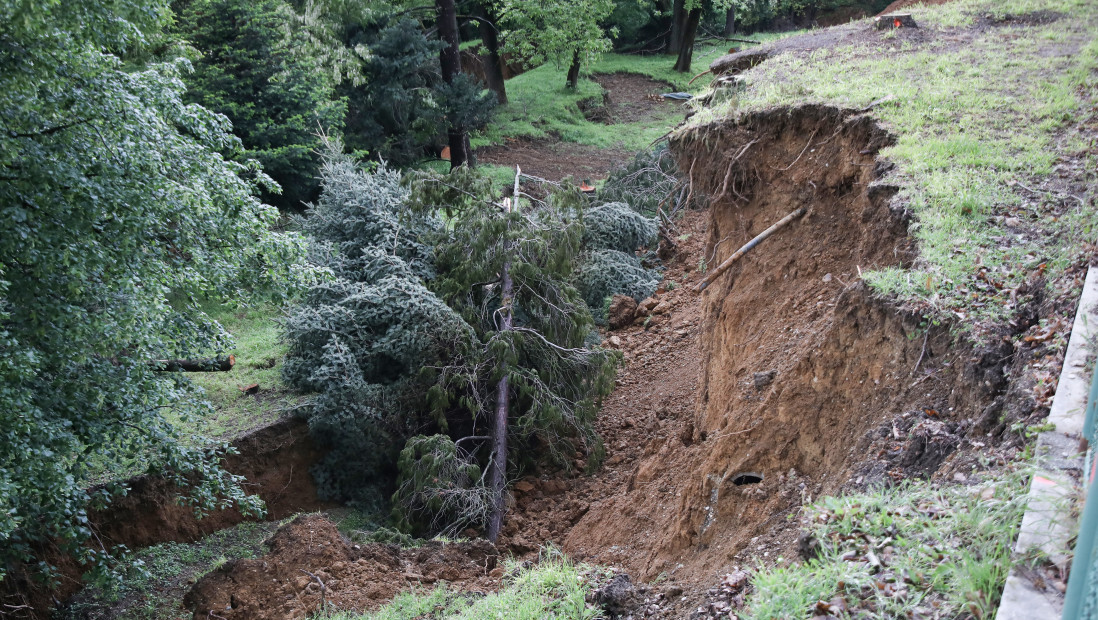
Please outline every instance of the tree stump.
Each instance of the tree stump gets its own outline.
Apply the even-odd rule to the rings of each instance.
[[[902,14],[896,13],[877,16],[875,19],[875,28],[879,30],[901,28],[918,28],[918,26],[910,14]]]

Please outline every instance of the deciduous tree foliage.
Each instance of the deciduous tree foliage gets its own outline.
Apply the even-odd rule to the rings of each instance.
[[[610,39],[601,24],[614,10],[614,0],[555,0],[544,2],[530,2],[522,0],[495,0],[499,25],[503,31],[503,51],[509,52],[533,65],[550,62],[569,66],[566,83],[569,88],[575,88],[578,81],[581,64],[592,61],[599,53],[610,50]]]
[[[281,0],[191,0],[181,7],[175,30],[202,54],[194,62],[194,72],[184,78],[189,86],[187,99],[228,117],[245,148],[242,156],[259,160],[265,171],[281,185],[282,194],[265,197],[282,208],[301,209],[303,201],[313,200],[319,188],[318,178],[320,133],[339,133],[343,125],[347,102],[334,96],[334,81],[302,41],[291,36],[290,25],[295,20],[291,7]]]
[[[260,511],[258,500],[244,496],[235,479],[214,464],[226,446],[184,441],[165,414],[192,414],[208,408],[182,378],[152,371],[149,359],[184,358],[225,350],[230,342],[219,326],[196,308],[194,299],[239,297],[243,283],[252,288],[286,281],[300,263],[304,246],[292,236],[270,232],[278,211],[253,197],[259,183],[267,180],[254,162],[226,161],[219,153],[240,148],[225,118],[183,101],[185,60],[126,70],[118,55],[143,43],[143,33],[159,29],[168,15],[166,1],[110,0],[48,1],[0,0],[0,320],[0,574],[33,555],[36,545],[48,539],[75,551],[90,534],[86,515],[90,500],[107,501],[113,488],[89,496],[84,486],[90,460],[109,463],[137,455],[143,464],[191,487],[189,501],[202,510],[235,503],[246,511]],[[88,560],[102,559],[102,549],[79,553]]]

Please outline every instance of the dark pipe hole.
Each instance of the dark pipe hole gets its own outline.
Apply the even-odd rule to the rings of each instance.
[[[763,479],[763,475],[756,473],[745,473],[747,472],[735,475],[732,480],[733,484],[737,486],[741,486],[749,484],[755,484],[760,483]]]

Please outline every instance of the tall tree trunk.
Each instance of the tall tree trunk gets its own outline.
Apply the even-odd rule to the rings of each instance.
[[[505,492],[507,457],[507,442],[509,399],[509,380],[505,371],[496,388],[496,409],[492,435],[492,459],[489,480],[493,503],[489,518],[487,536],[492,543],[496,542],[501,530],[505,504]],[[501,275],[502,316],[500,332],[512,331],[513,319],[512,307],[513,283],[510,274],[510,259],[505,259]],[[512,205],[517,208],[521,170],[517,165],[513,197],[505,203],[507,212],[511,213]]]
[[[726,16],[725,25],[723,33],[725,37],[735,34],[735,24],[736,20],[735,15],[735,7],[731,7],[727,9]]]
[[[691,67],[693,49],[697,31],[700,21],[702,9],[699,7],[690,11],[684,27],[682,43],[674,69],[681,72],[689,72]]]
[[[685,0],[674,0],[672,12],[672,21],[669,41],[666,52],[669,54],[678,54],[682,48],[684,30],[687,18],[687,12],[685,9]]]
[[[497,21],[489,11],[485,3],[477,3],[475,10],[477,14],[480,36],[487,53],[483,65],[488,87],[495,93],[500,104],[507,104],[507,97],[501,57],[499,50],[498,34],[496,25]]]
[[[443,80],[448,84],[452,83],[455,76],[461,73],[458,28],[454,0],[436,0],[439,36],[444,45],[440,53],[440,62]],[[451,169],[458,167],[470,161],[470,153],[468,136],[465,128],[451,124],[448,129],[448,140],[451,158]]]
[[[572,62],[567,73],[566,86],[570,89],[577,89],[580,69],[580,61],[581,57],[578,50],[574,52]]]

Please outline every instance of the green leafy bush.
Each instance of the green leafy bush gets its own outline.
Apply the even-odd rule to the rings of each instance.
[[[185,60],[127,67],[120,56],[145,44],[169,16],[166,1],[92,0],[76,3],[0,2],[5,71],[0,71],[0,169],[0,433],[0,577],[47,546],[93,563],[105,559],[108,552],[84,543],[92,534],[86,516],[90,504],[107,502],[121,484],[89,492],[86,487],[90,464],[131,461],[135,467],[162,472],[192,488],[187,501],[198,511],[232,505],[254,514],[262,511],[259,499],[247,497],[238,480],[217,466],[227,447],[185,435],[172,420],[208,412],[209,406],[184,377],[155,371],[151,360],[211,355],[231,347],[226,333],[191,300],[221,300],[287,289],[303,259],[304,245],[297,236],[273,232],[278,211],[253,197],[262,176],[253,164],[226,161],[219,153],[239,148],[226,118],[184,101]]]

